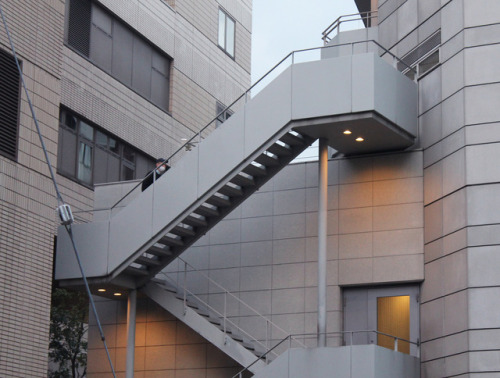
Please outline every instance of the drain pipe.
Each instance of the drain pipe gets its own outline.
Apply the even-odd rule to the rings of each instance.
[[[135,347],[136,318],[137,298],[137,290],[131,290],[128,295],[127,312],[127,344],[126,367],[126,378],[134,378],[134,369]]]
[[[317,335],[318,347],[326,347],[326,282],[327,246],[327,220],[328,198],[328,149],[327,138],[319,138],[319,163],[318,186],[319,193],[318,196],[318,310]]]

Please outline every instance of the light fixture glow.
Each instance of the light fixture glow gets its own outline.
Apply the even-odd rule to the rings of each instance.
[[[360,137],[356,138],[356,141],[359,142],[363,142],[364,140],[364,138]]]
[[[352,132],[350,130],[346,129],[343,133],[343,134],[348,135],[352,134]]]
[[[121,296],[122,294],[123,293],[116,292],[115,291],[114,296]]]
[[[106,289],[102,288],[100,288],[99,287],[98,292],[106,292]]]

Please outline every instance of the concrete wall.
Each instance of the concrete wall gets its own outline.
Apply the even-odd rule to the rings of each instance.
[[[381,43],[394,49],[397,55],[402,55],[435,31],[441,29],[440,66],[419,80],[420,98],[420,144],[424,149],[425,255],[425,281],[422,287],[421,325],[423,377],[498,375],[500,362],[494,357],[500,348],[498,338],[500,323],[493,314],[497,314],[500,307],[496,299],[499,288],[498,272],[495,268],[499,241],[495,236],[499,221],[497,204],[499,173],[496,166],[500,136],[495,130],[500,120],[498,82],[500,77],[497,65],[499,55],[500,3],[490,0],[416,1],[409,0],[403,3],[391,0],[380,3],[379,34]]]
[[[300,334],[317,332],[317,185],[318,163],[291,164],[215,227],[182,257],[263,314],[289,333]],[[329,162],[327,319],[329,332],[342,331],[341,286],[366,285],[423,281],[423,199],[422,152],[410,152],[371,157],[333,160]],[[234,321],[251,334],[265,340],[265,324],[243,306],[230,302],[227,309]],[[212,306],[219,307],[223,300],[221,291],[198,274],[191,273],[189,277],[189,288],[205,297]],[[175,271],[183,268],[183,263],[174,263],[166,268],[175,275]],[[286,335],[274,330],[272,337],[276,342]],[[340,343],[340,338],[330,338],[329,343],[336,346]],[[307,343],[312,346],[316,342],[313,336]]]

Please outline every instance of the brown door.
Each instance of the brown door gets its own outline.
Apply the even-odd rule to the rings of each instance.
[[[410,296],[393,296],[389,297],[377,297],[377,331],[403,339],[408,340],[410,339]],[[394,338],[378,334],[377,345],[385,347],[390,349],[394,349]],[[398,351],[409,354],[409,344],[406,342],[398,341]]]

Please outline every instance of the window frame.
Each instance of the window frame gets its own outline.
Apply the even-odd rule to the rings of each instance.
[[[218,9],[218,32],[217,41],[218,47],[226,53],[230,57],[234,60],[236,59],[236,20],[226,11],[220,6]],[[232,55],[227,47],[228,45],[228,19],[234,24],[233,28],[232,49]],[[221,24],[220,26],[221,19],[221,15],[225,16],[224,17],[224,26],[223,24],[224,32],[224,44],[222,47],[221,43]]]
[[[90,12],[88,38],[88,55],[78,49],[78,47],[71,44],[69,40],[70,32],[70,11],[71,3],[75,0],[69,0],[66,13],[64,39],[64,45],[106,73],[139,96],[143,98],[153,105],[157,107],[162,111],[170,115],[172,76],[173,58],[146,38],[138,31],[125,22],[119,17],[97,2],[93,0],[89,0],[91,10]],[[149,88],[149,96],[141,91],[141,89],[134,87],[132,78],[134,73],[133,54],[132,55],[131,70],[132,70],[130,82],[124,81],[117,72],[113,73],[114,44],[113,39],[116,26],[117,23],[131,34],[132,40],[132,49],[134,49],[136,39],[145,44],[151,52],[152,57],[156,54],[162,57],[168,65],[165,75],[153,66],[153,59],[151,59],[151,64]],[[111,38],[110,60],[111,60],[109,69],[101,64],[96,59],[92,57],[92,37],[94,28]],[[160,75],[165,79],[167,88],[163,92],[165,96],[164,101],[158,103],[153,95],[153,71]],[[111,35],[96,24],[93,17],[95,7],[111,18]]]
[[[216,103],[216,122],[215,127],[217,128],[219,127],[233,115],[235,113],[231,109],[226,107],[225,105],[218,101]]]
[[[128,181],[123,176],[123,170],[125,166],[129,169],[133,169],[133,176],[132,180],[141,178],[148,172],[139,172],[137,168],[138,159],[144,159],[150,163],[146,165],[149,171],[154,167],[154,159],[149,155],[130,144],[124,141],[69,109],[65,107],[61,106],[59,120],[59,126],[57,166],[57,173],[90,189],[94,188],[97,173],[96,166],[99,162],[96,161],[96,155],[98,150],[106,154],[106,167],[105,180],[96,184],[114,182],[117,180],[109,180],[110,174],[107,170],[109,167],[109,156],[118,160],[118,181]],[[90,170],[91,182],[87,182],[79,177],[79,171],[81,144],[83,144],[90,147],[92,152],[91,159],[91,166]],[[64,146],[62,140],[64,132],[72,134],[75,138],[76,151],[63,151]],[[62,170],[62,159],[66,158],[68,153],[74,153],[74,165],[69,172]],[[80,132],[82,123],[83,123],[93,128],[93,138],[91,140],[84,136]],[[134,153],[134,161],[132,162],[124,156],[124,150],[128,148]],[[66,117],[71,116],[76,120],[74,129],[66,125]],[[99,133],[106,136],[106,145],[98,143],[97,136]],[[118,153],[110,148],[110,139],[115,140]]]
[[[13,127],[11,131],[15,133],[15,137],[13,142],[15,145],[13,146],[14,154],[9,153],[2,148],[0,148],[0,156],[4,157],[16,162],[18,161],[19,149],[19,142],[20,120],[22,89],[21,73],[20,74],[15,61],[15,58],[10,52],[0,48],[0,53],[12,59],[12,63],[13,71],[17,77],[18,84],[17,85],[17,96],[15,99],[16,104],[15,127]],[[17,61],[22,72],[23,66],[23,62],[19,60]],[[3,113],[1,116],[5,118]],[[1,70],[4,72],[6,70]]]

